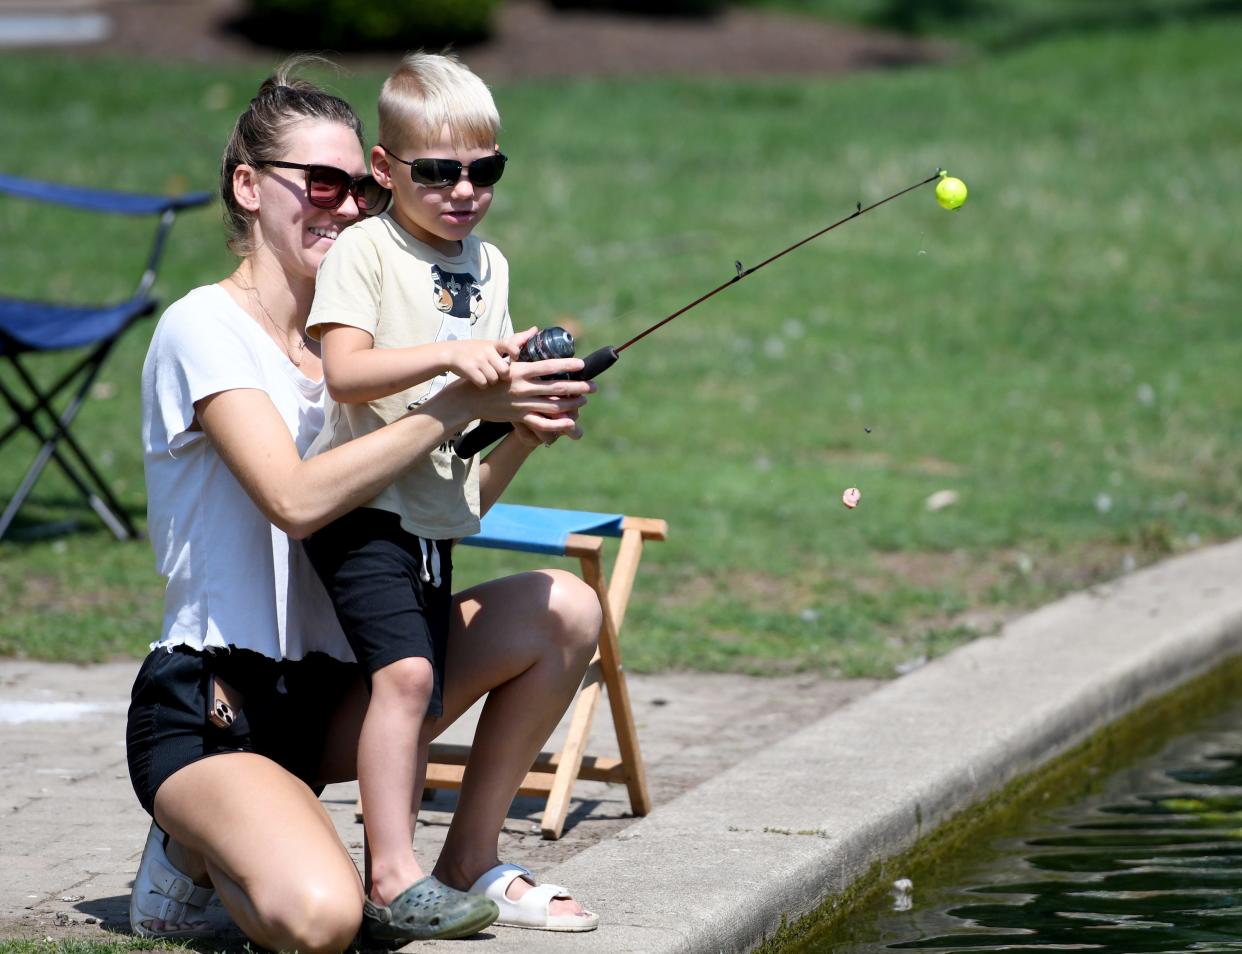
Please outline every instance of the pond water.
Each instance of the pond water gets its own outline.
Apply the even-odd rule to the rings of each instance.
[[[857,912],[843,930],[799,947],[802,954],[875,954],[898,951],[944,952],[1081,951],[1127,954],[1242,951],[1242,705],[1210,717],[1150,757],[1112,775],[1081,801],[1031,814],[1018,830],[982,845],[965,866],[955,863],[941,884],[925,874],[906,891],[898,887],[882,908]]]

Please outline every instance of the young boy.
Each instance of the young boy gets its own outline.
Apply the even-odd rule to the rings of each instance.
[[[499,251],[471,234],[487,211],[506,160],[495,143],[500,120],[486,85],[453,57],[412,53],[386,80],[379,99],[380,143],[371,152],[374,176],[394,194],[389,212],[341,232],[320,268],[307,333],[320,339],[329,394],[324,428],[307,453],[313,455],[375,430],[436,393],[454,374],[484,388],[504,378],[524,336],[514,336],[507,309],[508,266]],[[496,920],[498,904],[481,894],[459,891],[424,873],[413,852],[413,814],[424,784],[432,722],[442,714],[442,687],[452,604],[451,549],[453,540],[478,532],[480,507],[480,466],[458,457],[447,442],[369,502],[314,534],[305,544],[371,687],[358,750],[358,772],[371,866],[363,929],[376,941],[468,936]],[[492,500],[540,439],[520,424],[487,462],[484,493]],[[571,930],[595,926],[577,908]]]

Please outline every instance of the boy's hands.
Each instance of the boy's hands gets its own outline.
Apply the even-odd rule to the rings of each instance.
[[[508,338],[504,339],[504,343],[508,346],[513,348],[513,355],[516,357],[525,343],[532,337],[538,333],[538,329],[535,325],[523,331],[516,332]]]
[[[503,341],[466,339],[443,342],[445,368],[480,388],[485,388],[509,378],[511,359],[516,359],[520,345],[514,348],[513,343],[519,336],[514,336]]]

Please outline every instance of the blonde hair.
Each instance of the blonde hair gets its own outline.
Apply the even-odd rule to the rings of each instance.
[[[379,95],[378,108],[380,143],[397,150],[428,146],[439,140],[443,129],[447,127],[451,143],[457,148],[492,148],[496,143],[501,120],[491,94],[484,82],[452,54],[431,54],[416,52],[407,55],[386,80]]]
[[[332,64],[320,57],[301,55],[285,60],[262,84],[257,94],[236,121],[221,161],[221,189],[227,246],[235,254],[243,257],[254,251],[252,230],[256,215],[239,205],[233,191],[233,173],[240,164],[257,168],[266,160],[279,159],[287,146],[294,126],[306,121],[335,121],[354,131],[362,146],[363,138],[362,123],[354,110],[345,100],[294,74],[296,70],[310,64]]]

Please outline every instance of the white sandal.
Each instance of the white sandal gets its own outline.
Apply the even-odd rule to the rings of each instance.
[[[508,863],[502,863],[485,872],[469,889],[471,893],[482,894],[496,903],[500,910],[500,915],[494,925],[562,932],[583,932],[597,929],[599,922],[598,914],[586,911],[573,915],[550,915],[549,910],[552,900],[572,900],[572,895],[562,886],[538,882],[530,870],[519,865]],[[524,878],[534,886],[516,901],[507,896],[508,889],[516,878]]]
[[[206,918],[205,909],[214,894],[213,888],[199,885],[172,865],[167,856],[165,846],[167,835],[152,821],[131,894],[129,912],[131,929],[138,937],[176,939],[212,936],[214,930]],[[167,926],[158,929],[153,926],[161,922]]]

